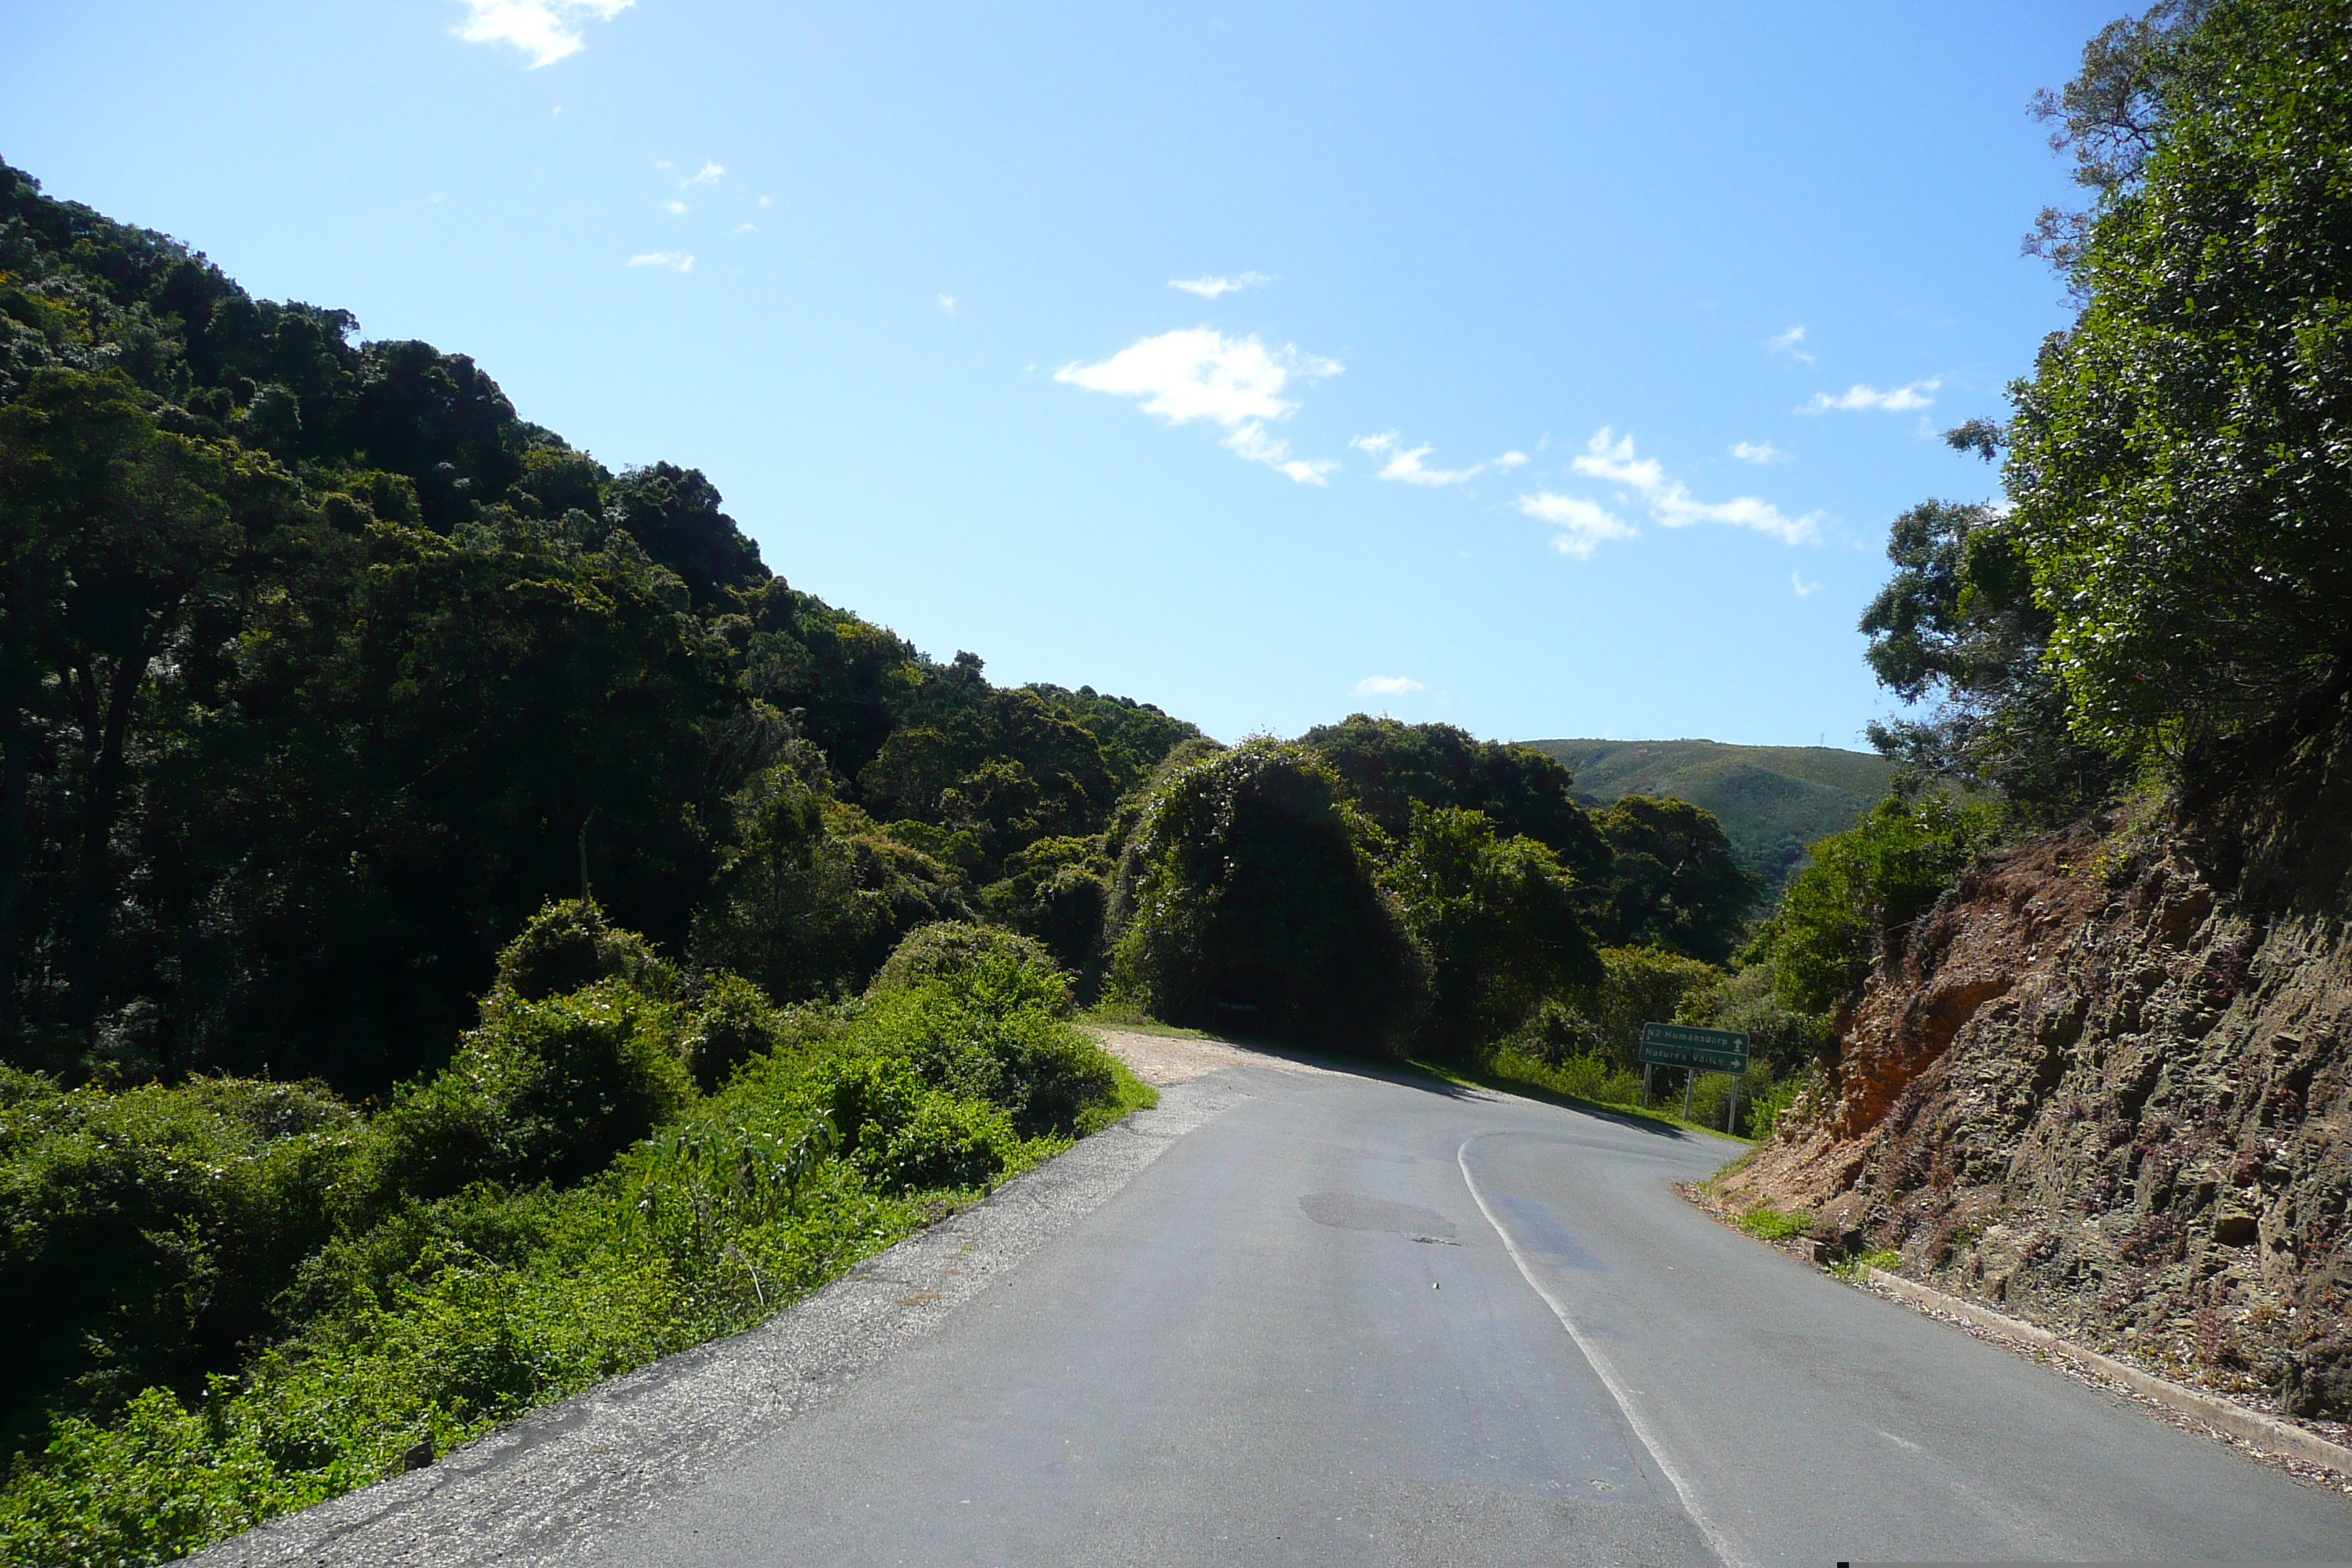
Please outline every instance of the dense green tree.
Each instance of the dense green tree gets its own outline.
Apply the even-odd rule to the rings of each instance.
[[[1475,1056],[1523,1024],[1544,1000],[1599,980],[1601,970],[1582,920],[1576,884],[1547,845],[1523,836],[1503,838],[1480,811],[1415,805],[1406,851],[1391,869],[1388,879],[1404,905],[1408,929],[1432,959],[1433,999],[1426,1036],[1439,1049],[1459,1056]]]
[[[1401,842],[1410,832],[1415,805],[1480,810],[1505,836],[1531,837],[1549,847],[1570,872],[1591,884],[1604,880],[1610,853],[1586,811],[1571,796],[1572,774],[1559,763],[1525,747],[1477,740],[1454,725],[1413,724],[1359,713],[1339,723],[1310,729],[1300,740],[1326,758],[1366,816],[1391,838]]]
[[[2052,617],[2048,656],[2080,733],[2115,750],[2185,756],[2200,742],[2255,729],[2352,679],[2352,539],[2341,524],[2352,502],[2352,229],[2345,193],[2352,179],[2352,15],[2330,0],[2218,0],[2163,6],[2093,41],[2083,78],[2047,105],[2095,194],[2087,214],[2045,225],[2052,250],[2084,305],[2076,322],[2044,343],[2032,375],[2016,385],[2004,476],[2039,599]]]
[[[1154,705],[1098,692],[1089,685],[1072,692],[1049,684],[1034,683],[1023,689],[1041,698],[1054,711],[1074,721],[1094,735],[1115,796],[1122,796],[1142,785],[1164,759],[1180,744],[1202,738],[1200,730],[1189,722],[1171,717]]]
[[[1794,878],[1770,917],[1762,922],[1749,946],[1748,960],[1769,966],[1778,999],[1799,1013],[1819,1016],[1843,1009],[1856,1001],[1874,965],[1898,956],[1910,931],[1967,865],[1992,843],[2000,828],[2000,813],[1990,801],[1965,802],[1937,792],[1891,793],[1857,827],[1811,845],[1812,862]]]
[[[719,491],[698,471],[657,462],[648,468],[634,469],[602,486],[600,497],[606,515],[638,542],[650,557],[680,576],[698,609],[721,604],[724,590],[764,584],[771,577],[754,545],[722,510]],[[542,463],[535,471],[542,476],[558,470],[553,463]]]
[[[2025,822],[2071,821],[2114,789],[2119,773],[2112,755],[2069,734],[2064,689],[2044,658],[2054,619],[2034,596],[2032,568],[2010,517],[1991,505],[1927,501],[1906,511],[1893,523],[1886,552],[1897,570],[1861,617],[1860,628],[1873,639],[1865,656],[1879,682],[1907,703],[1935,702],[1930,718],[1871,724],[1870,736],[1878,750],[1927,773],[2001,792]],[[1948,433],[1955,447],[1990,446],[1996,437],[1980,422]]]
[[[1220,1005],[1252,1010],[1223,1016],[1274,1037],[1370,1054],[1394,1049],[1410,1037],[1426,1005],[1428,963],[1367,852],[1368,830],[1330,767],[1304,744],[1258,740],[1194,763],[1158,786],[1125,849],[1115,909],[1114,984],[1163,1019],[1206,1027],[1220,1023]]]
[[[969,910],[961,891],[936,860],[871,831],[870,821],[831,802],[823,784],[821,755],[804,745],[751,779],[731,802],[734,846],[718,873],[710,896],[698,914],[688,952],[696,969],[740,973],[780,1002],[843,994],[858,990],[906,933],[930,921],[961,917]]]
[[[597,904],[673,954],[732,952],[784,998],[856,990],[905,930],[957,912],[1039,838],[1100,835],[1121,795],[1195,731],[1154,709],[1091,691],[1000,691],[969,654],[941,666],[897,636],[772,577],[704,475],[664,463],[615,475],[517,414],[478,366],[420,342],[364,342],[348,312],[255,300],[186,247],[44,195],[33,181],[0,164],[0,1053],[70,1072],[317,1072],[345,1090],[373,1091],[444,1058],[492,977],[499,942],[547,898],[593,889]],[[1021,917],[1080,963],[1103,874],[1069,875],[1019,860]],[[782,826],[795,791],[814,804],[807,833]]]
[[[1055,960],[1075,974],[1089,997],[1099,983],[1104,961],[1103,940],[1113,872],[1101,838],[1066,837],[1039,838],[1005,859],[1002,879],[980,889],[979,902],[988,918],[1038,940]]]
[[[1728,957],[1759,890],[1757,879],[1739,867],[1718,822],[1702,807],[1672,799],[1627,795],[1599,814],[1596,824],[1612,852],[1602,922],[1607,939],[1617,945],[1660,947],[1717,964]]]
[[[67,980],[61,1023],[87,1025],[100,1005],[119,867],[117,835],[135,788],[133,747],[150,668],[186,633],[198,597],[217,591],[242,542],[228,499],[234,455],[156,430],[127,378],[45,368],[35,373],[25,394],[0,411],[0,983],[14,1001],[15,963],[29,915],[57,931],[54,961]],[[26,905],[35,900],[55,907],[53,924]]]

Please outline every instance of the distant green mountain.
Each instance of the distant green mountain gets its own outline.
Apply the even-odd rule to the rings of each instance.
[[[1768,895],[1776,895],[1813,840],[1849,827],[1886,792],[1895,766],[1880,755],[1839,749],[1731,745],[1704,740],[1633,741],[1553,739],[1524,742],[1567,765],[1575,775],[1577,795],[1591,804],[1606,804],[1630,793],[1683,799],[1710,811],[1719,819],[1742,865],[1764,879]]]

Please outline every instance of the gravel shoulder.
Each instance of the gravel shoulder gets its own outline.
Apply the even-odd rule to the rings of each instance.
[[[1000,1276],[1103,1204],[1181,1137],[1252,1097],[1241,1074],[1210,1077],[1229,1063],[1200,1051],[1165,1050],[1158,1079],[1108,1038],[1105,1042],[1163,1089],[1159,1108],[1134,1115],[1000,1188],[991,1198],[901,1242],[755,1329],[663,1360],[525,1417],[416,1470],[272,1521],[188,1560],[213,1568],[325,1563],[346,1568],[388,1565],[553,1564],[576,1561],[782,1425],[832,1402],[854,1381],[929,1334]],[[1320,1071],[1208,1043],[1131,1036],[1158,1047],[1209,1047],[1258,1067]]]
[[[1332,1069],[1318,1066],[1307,1056],[1198,1037],[1127,1030],[1111,1026],[1089,1026],[1089,1032],[1143,1081],[1163,1088],[1189,1081],[1230,1068],[1256,1068],[1298,1074],[1332,1076]]]

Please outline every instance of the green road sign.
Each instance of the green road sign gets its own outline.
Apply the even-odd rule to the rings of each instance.
[[[1744,1074],[1748,1065],[1748,1037],[1744,1033],[1645,1022],[1641,1043],[1640,1059],[1644,1066],[1665,1066],[1693,1068],[1712,1071]]]

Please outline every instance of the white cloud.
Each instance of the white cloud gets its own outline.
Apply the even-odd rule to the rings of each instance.
[[[1495,467],[1507,471],[1528,463],[1530,459],[1527,454],[1517,450],[1509,450],[1496,460]]]
[[[1375,478],[1423,486],[1436,487],[1464,482],[1485,469],[1484,463],[1456,471],[1427,468],[1421,459],[1434,448],[1429,445],[1409,449],[1402,447],[1398,432],[1391,431],[1378,436],[1351,437],[1349,445],[1372,456],[1388,459]]]
[[[666,251],[635,255],[627,258],[625,265],[631,268],[662,267],[682,273],[691,272],[696,259],[690,253]]]
[[[1760,443],[1738,442],[1729,448],[1731,455],[1739,459],[1761,465],[1793,461],[1793,456],[1779,449],[1768,440]]]
[[[705,163],[697,174],[680,179],[677,184],[681,189],[700,185],[714,185],[722,178],[725,173],[724,167],[707,158]]]
[[[1574,469],[1590,477],[1623,487],[1642,499],[1654,520],[1664,526],[1677,529],[1701,522],[1725,523],[1770,534],[1791,545],[1817,541],[1819,512],[1792,519],[1761,499],[1745,495],[1722,503],[1699,502],[1680,481],[1669,479],[1654,458],[1636,458],[1632,436],[1612,441],[1612,432],[1605,426],[1589,441],[1587,451],[1571,460]]]
[[[762,208],[772,206],[772,196],[763,195],[758,199],[757,205]]]
[[[662,210],[673,216],[682,216],[691,210],[688,203],[673,199],[667,199],[660,204]]]
[[[1791,571],[1791,587],[1798,597],[1807,597],[1818,591],[1822,584],[1819,582],[1807,583],[1799,573]]]
[[[468,16],[450,31],[463,41],[510,45],[530,57],[529,68],[541,68],[586,47],[578,26],[587,19],[610,20],[635,0],[467,0]]]
[[[673,167],[672,162],[667,159],[657,159],[653,161],[652,167],[657,171],[666,171]]]
[[[740,234],[746,233],[755,233],[759,232],[756,226],[748,222],[739,225],[733,232]]]
[[[1264,286],[1274,280],[1271,277],[1253,271],[1247,271],[1235,277],[1226,278],[1204,274],[1196,279],[1171,279],[1168,286],[1209,300],[1214,300],[1224,294]]]
[[[1337,468],[1336,462],[1328,459],[1309,460],[1292,458],[1287,442],[1267,436],[1263,422],[1252,420],[1234,429],[1222,444],[1247,460],[1264,463],[1298,482],[1324,486],[1326,475]]]
[[[1375,675],[1366,677],[1356,684],[1353,691],[1360,696],[1381,695],[1398,695],[1424,689],[1423,683],[1403,676],[1383,676]]]
[[[937,295],[939,308],[945,313],[953,314],[956,309],[957,303],[955,297],[944,294]]]
[[[1204,417],[1229,428],[1247,422],[1285,418],[1297,405],[1283,396],[1294,374],[1308,381],[1342,373],[1339,363],[1305,353],[1291,345],[1271,350],[1257,337],[1230,338],[1208,327],[1173,331],[1140,341],[1101,363],[1087,366],[1072,362],[1055,372],[1055,380],[1093,391],[1143,398],[1142,408],[1177,426]]]
[[[1940,377],[1929,377],[1882,392],[1864,384],[1855,384],[1842,395],[1817,394],[1796,412],[1806,414],[1818,414],[1832,410],[1883,409],[1888,411],[1906,411],[1933,405],[1930,395],[1940,386]]]
[[[1520,497],[1517,505],[1524,514],[1561,528],[1564,531],[1552,540],[1553,547],[1562,553],[1581,558],[1590,556],[1600,542],[1635,537],[1637,530],[1602,507],[1585,499],[1547,492]]]
[[[1092,365],[1067,363],[1055,372],[1054,379],[1088,390],[1139,398],[1142,409],[1176,426],[1204,418],[1230,431],[1223,444],[1243,458],[1265,464],[1297,482],[1322,485],[1336,462],[1294,458],[1286,442],[1269,434],[1266,424],[1287,417],[1298,405],[1285,395],[1294,376],[1307,382],[1343,372],[1338,362],[1304,353],[1292,344],[1271,350],[1256,337],[1231,338],[1208,327],[1174,331],[1140,341],[1107,360]]]
[[[1767,341],[1768,350],[1774,353],[1785,353],[1801,363],[1813,363],[1816,356],[1800,347],[1806,336],[1806,329],[1801,322]]]

